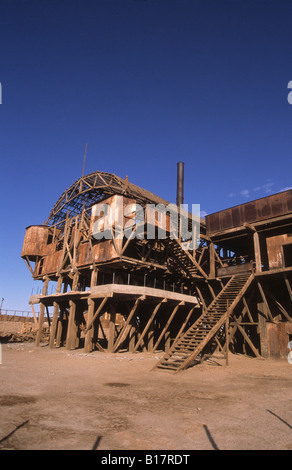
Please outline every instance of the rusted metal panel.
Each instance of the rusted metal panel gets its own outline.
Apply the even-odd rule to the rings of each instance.
[[[292,212],[292,190],[287,191],[252,201],[244,204],[229,208],[206,216],[206,224],[207,234],[209,235],[213,233],[230,229],[242,226],[247,223],[253,223],[274,217],[283,216]]]
[[[278,323],[266,323],[267,329],[268,347],[268,351],[269,357],[274,358],[282,358],[287,357],[288,351],[289,334],[292,334],[292,323],[288,322],[282,322]]]
[[[99,232],[104,232],[108,229],[123,227],[130,222],[135,220],[135,217],[137,206],[136,200],[118,195],[114,195],[92,206],[92,214],[90,224],[90,233],[97,236]],[[103,209],[106,205],[106,213],[104,213]]]
[[[91,248],[89,243],[86,243],[79,245],[76,254],[76,262],[78,267],[92,264],[93,260],[93,256]]]
[[[39,272],[39,274],[46,275],[50,274],[55,273],[57,272],[61,261],[62,255],[62,250],[60,250],[52,253],[44,257],[43,261],[41,264],[41,272]]]
[[[124,197],[119,195],[115,195],[103,201],[92,206],[92,214],[90,224],[90,233],[92,233],[94,237],[99,235],[99,232],[105,232],[106,230],[115,228],[115,230],[123,228],[125,232],[127,228],[130,232],[136,223],[144,221],[148,226],[154,226],[169,233],[177,227],[179,214],[175,211],[177,206],[172,205],[159,207],[155,204],[142,208],[135,199]],[[108,208],[106,216],[102,210],[102,204],[106,204]],[[170,216],[170,208],[172,210]]]
[[[269,263],[269,267],[272,268],[270,269],[283,267],[284,263],[283,256],[283,252],[281,248],[283,244],[287,241],[287,234],[281,234],[283,235],[279,235],[266,238],[267,251]]]
[[[27,257],[32,260],[35,260],[37,256],[42,256],[46,254],[47,250],[47,246],[49,231],[49,226],[35,225],[27,227],[23,244],[22,250],[21,257]]]
[[[114,240],[104,240],[106,241],[101,241],[95,245],[93,247],[94,258],[96,263],[109,261],[117,257],[117,253],[114,246],[113,241]]]

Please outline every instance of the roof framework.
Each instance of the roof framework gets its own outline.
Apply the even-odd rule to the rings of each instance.
[[[67,212],[69,217],[73,217],[82,211],[83,208],[88,209],[95,203],[100,201],[105,198],[115,194],[122,195],[128,197],[133,197],[143,206],[150,203],[155,204],[161,204],[168,205],[169,202],[144,189],[137,186],[127,180],[110,173],[97,171],[80,178],[72,184],[69,188],[64,191],[53,207],[46,222],[47,225],[51,225],[58,224],[66,218]]]

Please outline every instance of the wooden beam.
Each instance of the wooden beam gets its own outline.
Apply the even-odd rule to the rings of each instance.
[[[245,299],[244,306],[240,315],[235,319],[237,321],[233,323],[233,321],[232,320],[232,325],[233,327],[229,335],[229,342],[231,341],[237,330],[237,323],[238,323],[242,324],[242,320],[249,308],[248,307],[248,303],[249,301],[250,302],[254,295],[254,291],[252,291],[248,298],[248,300],[247,302],[245,298],[243,295],[243,299]],[[231,325],[231,322],[230,323]]]
[[[59,303],[55,301],[53,303],[54,308],[53,313],[53,318],[50,330],[50,332],[49,347],[52,348],[54,347],[55,341],[56,330],[57,326],[59,310]]]
[[[195,286],[203,307],[203,313],[207,308],[204,297],[201,292],[198,286],[198,285]]]
[[[149,327],[156,315],[159,309],[162,304],[163,303],[167,301],[167,299],[163,299],[162,301],[157,304],[153,311],[151,316],[146,325],[141,335],[134,348],[134,352],[137,350],[141,343]]]
[[[255,353],[256,357],[261,358],[261,356],[246,333],[243,327],[235,320],[236,323],[239,330],[245,339],[246,341],[249,345],[254,353]]]
[[[289,322],[292,322],[292,318],[290,317],[288,313],[281,304],[274,296],[271,292],[269,292],[269,296],[276,304],[282,313],[286,318]]]
[[[131,325],[130,323],[141,301],[145,300],[146,296],[139,296],[141,297],[137,298],[120,332],[118,336],[114,345],[114,352],[115,352],[126,338],[130,332],[131,330]]]
[[[56,347],[60,347],[61,343],[62,335],[63,331],[64,315],[66,315],[65,311],[66,310],[60,307],[60,309],[59,318],[57,323],[56,342]]]
[[[229,330],[229,318],[227,315],[225,325],[225,332],[226,342],[225,342],[226,366],[230,365],[229,364]]]
[[[286,273],[284,276],[285,282],[290,298],[291,301],[292,299],[292,291],[290,283],[288,278],[287,277]]]
[[[209,263],[210,267],[209,276],[210,278],[214,278],[215,276],[215,251],[214,244],[212,241],[209,246]]]
[[[37,324],[38,322],[37,318],[35,314],[34,306],[31,302],[31,307],[34,320],[34,323]]]
[[[109,330],[108,347],[108,351],[110,352],[114,352],[114,343],[116,331],[115,331],[116,311],[116,306],[114,303],[110,308],[110,317]]]
[[[180,338],[180,337],[184,330],[186,326],[192,315],[195,308],[195,306],[191,308],[184,321],[182,324],[180,329],[177,334],[175,338],[172,347]]]
[[[174,239],[180,247],[187,255],[193,263],[197,269],[202,275],[205,279],[208,279],[208,276],[198,263],[194,257],[190,254],[188,250],[183,250],[181,242],[177,239]]]
[[[66,349],[75,349],[76,345],[77,335],[77,328],[75,320],[76,308],[76,302],[72,300],[69,300],[70,309],[69,312],[68,328],[67,332],[66,343]]]
[[[28,256],[25,256],[25,258],[23,258],[32,275],[33,277],[34,273],[34,272],[31,266],[30,261]]]
[[[43,325],[44,318],[45,306],[43,302],[40,302],[40,306],[39,323],[38,321],[39,327],[37,333],[35,342],[35,346],[39,346],[40,342]],[[44,297],[47,293],[49,281],[49,278],[45,278],[44,284],[43,287],[42,294]]]
[[[84,351],[89,354],[92,350],[93,346],[92,342],[93,338],[93,329],[91,328],[86,328],[85,333]],[[87,300],[88,304],[87,321],[87,325],[88,325],[93,323],[92,319],[93,319],[94,312],[95,302],[93,299],[89,298]]]
[[[255,231],[253,234],[254,249],[255,259],[256,268],[256,272],[260,272],[262,271],[261,253],[260,247],[259,236],[258,232]]]
[[[88,334],[87,333],[91,327],[93,323],[97,317],[101,312],[101,311],[108,299],[107,295],[102,301],[97,310],[91,319],[88,323],[85,330],[84,334]]]
[[[265,305],[266,309],[269,318],[273,323],[273,317],[268,303],[262,286],[260,282],[260,281],[257,280],[257,285],[263,301]]]
[[[153,347],[153,351],[155,351],[160,343],[167,329],[172,321],[178,310],[181,305],[184,305],[184,302],[181,302],[175,306],[171,314],[162,331],[154,346]]]
[[[59,303],[55,302],[53,302],[53,306],[54,306],[52,323],[50,329],[50,338],[49,343],[50,349],[54,347],[58,318],[59,310]],[[63,276],[59,276],[58,279],[56,291],[57,294],[61,292],[62,285],[63,281]]]
[[[122,249],[119,254],[119,256],[122,256],[130,242],[134,237],[137,227],[137,224],[135,224],[134,231],[133,229],[125,244],[122,248]]]
[[[243,303],[249,318],[252,324],[253,322],[254,324],[254,321],[251,314],[248,304],[244,296],[243,297]]]

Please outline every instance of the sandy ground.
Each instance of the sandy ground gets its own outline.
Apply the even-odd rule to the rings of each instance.
[[[158,450],[273,450],[292,450],[292,410],[291,401],[292,379],[292,367],[287,360],[262,360],[230,355],[228,367],[224,361],[216,359],[194,367],[178,374],[165,371],[151,370],[162,354],[136,353],[122,353],[114,354],[98,352],[86,354],[82,350],[50,349],[46,343],[37,348],[30,342],[1,344],[2,360],[0,367],[0,449],[23,450]]]

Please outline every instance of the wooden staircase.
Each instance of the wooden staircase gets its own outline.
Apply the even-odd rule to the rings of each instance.
[[[203,277],[207,278],[207,275],[188,251],[183,249],[181,242],[177,239],[165,238],[165,244],[167,248],[171,253],[171,257],[175,267],[176,265],[180,271],[182,269],[190,279],[197,277]]]
[[[252,273],[244,273],[232,276],[228,282],[199,318],[195,322],[172,346],[168,353],[156,364],[154,368],[171,370],[177,372],[187,368],[196,358],[217,333],[226,320],[232,313],[234,309],[250,285],[254,277]]]

